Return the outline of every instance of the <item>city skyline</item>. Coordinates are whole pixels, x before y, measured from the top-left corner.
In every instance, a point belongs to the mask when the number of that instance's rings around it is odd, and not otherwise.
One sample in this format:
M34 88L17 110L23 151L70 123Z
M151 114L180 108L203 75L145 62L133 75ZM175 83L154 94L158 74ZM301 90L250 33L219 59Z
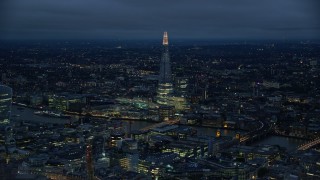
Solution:
M316 9L320 3L315 0L241 0L207 0L201 1L133 0L11 0L0 2L0 179L86 179L90 180L125 179L222 179L226 180L305 179L320 179L320 43L318 13Z
M11 179L20 177L62 179L74 178L81 179L107 179L114 178L133 179L137 178L154 179L195 179L193 178L251 180L268 178L283 179L287 177L300 178L319 178L320 144L319 132L320 128L319 73L319 45L311 42L274 43L270 42L219 44L169 46L168 33L164 32L162 43L158 35L158 45L148 46L137 43L130 48L98 43L78 42L71 43L67 41L55 43L1 43L0 52L1 82L6 86L0 86L0 115L4 123L0 123L0 179Z
M273 0L255 1L247 0L239 2L231 0L227 1L205 1L201 2L189 0L185 1L153 1L151 2L143 0L134 2L124 0L122 1L102 1L98 0L88 1L81 0L61 1L50 1L46 0L42 1L33 0L27 1L13 0L2 2L1 6L0 31L0 39L117 39L156 39L157 35L162 31L169 31L172 36L183 39L243 39L247 40L258 39L303 39L312 40L319 39L319 14L316 8L320 4L315 0L306 1L294 0L287 0L279 1Z

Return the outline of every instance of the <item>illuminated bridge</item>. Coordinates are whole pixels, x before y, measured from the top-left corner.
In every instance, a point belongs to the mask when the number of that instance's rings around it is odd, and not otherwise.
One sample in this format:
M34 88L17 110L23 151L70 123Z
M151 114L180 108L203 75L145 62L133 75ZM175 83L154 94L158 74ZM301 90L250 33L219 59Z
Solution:
M313 140L301 145L302 146L299 146L297 150L303 150L301 151L307 150L319 144L320 144L320 137L317 137L317 138Z
M243 144L249 143L262 138L263 137L267 136L270 131L272 128L265 122L260 120L259 122L260 126L255 130L249 132L243 135L240 139L240 143ZM174 120L170 121L167 121L154 124L150 125L139 130L143 131L147 131L158 127L162 127L168 125L179 124L179 120Z
M243 144L244 144L255 141L256 140L261 138L262 137L266 136L269 132L271 128L266 122L260 120L259 122L260 124L259 128L255 130L251 131L247 133L242 137L240 139L240 143Z
M143 131L147 131L154 128L161 127L167 125L171 125L180 123L179 122L179 120L173 120L169 121L166 121L150 125L150 126L145 127L139 130Z

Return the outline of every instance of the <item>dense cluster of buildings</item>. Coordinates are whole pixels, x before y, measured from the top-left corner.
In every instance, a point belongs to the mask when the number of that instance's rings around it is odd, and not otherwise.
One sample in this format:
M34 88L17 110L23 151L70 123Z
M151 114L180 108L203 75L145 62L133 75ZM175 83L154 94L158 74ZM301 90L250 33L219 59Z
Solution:
M90 46L71 45L68 41L63 49L60 44L45 48L32 46L20 51L9 51L12 45L5 46L0 61L2 75L0 89L0 178L79 179L189 179L201 178L206 179L283 179L320 178L320 153L318 143L303 150L290 151L280 144L254 144L269 136L281 136L304 139L306 144L319 137L320 125L319 75L320 71L317 60L320 56L317 45L300 43L279 44L211 45L185 45L169 46L168 33L164 33L162 50L152 43L147 47L138 48L131 44L115 47L98 44ZM39 118L51 118L51 122L36 122L20 115L25 111L30 111ZM196 131L195 126L203 126L213 128L211 133L206 135ZM132 122L150 122L148 127L132 128ZM235 132L232 136L223 135L222 130L231 130ZM12 101L16 112L12 113ZM122 124L126 120L130 121L127 125Z

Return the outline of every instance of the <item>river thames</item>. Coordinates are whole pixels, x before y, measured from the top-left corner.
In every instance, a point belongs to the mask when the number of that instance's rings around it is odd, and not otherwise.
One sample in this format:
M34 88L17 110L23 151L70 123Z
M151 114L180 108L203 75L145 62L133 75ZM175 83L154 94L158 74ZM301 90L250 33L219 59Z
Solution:
M40 123L47 123L64 124L70 122L70 119L55 118L36 115L33 112L38 111L30 108L15 106L15 104L12 108L12 121L26 121ZM278 145L287 148L288 151L292 151L296 149L299 145L304 143L306 140L277 136L269 136L259 141L254 143L253 145L261 145L265 144L272 145ZM214 136L217 130L216 128L204 127L193 127L197 132L198 135ZM151 125L155 123L143 121L131 121L131 130L138 130ZM236 132L235 130L230 130L222 129L220 133L224 136L234 136ZM124 128L128 129L129 125L129 121L123 121ZM71 117L71 121L76 119L72 118Z

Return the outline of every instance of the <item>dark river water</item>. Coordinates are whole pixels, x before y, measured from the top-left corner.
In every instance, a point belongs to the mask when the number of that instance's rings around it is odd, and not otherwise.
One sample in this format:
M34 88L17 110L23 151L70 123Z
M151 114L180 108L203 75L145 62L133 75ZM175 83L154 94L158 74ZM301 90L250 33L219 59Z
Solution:
M304 143L306 140L285 137L279 136L269 136L259 141L254 143L253 145L261 145L265 144L272 145L279 145L283 147L287 148L288 151L292 151L296 149L299 145ZM197 130L197 135L202 135L215 136L215 134L217 130L216 128L204 127L192 127ZM151 122L139 121L132 121L131 126L132 130L136 130L148 126L153 124ZM221 129L220 131L222 135L227 136L234 136L236 132L235 130L229 130ZM125 121L123 125L128 126L129 125L129 121ZM243 133L245 132L241 132L239 133Z
M47 123L59 123L63 124L68 122L71 120L65 119L56 118L40 116L34 114L34 111L38 111L37 110L26 108L21 109L17 106L13 106L12 109L12 120L15 121L19 121L23 120L32 122ZM286 148L290 151L295 150L296 147L305 142L305 140L276 136L270 136L266 138L254 143L254 145L266 144L273 145L279 145ZM197 134L199 135L203 135L214 136L217 130L218 129L207 127L192 127L197 130ZM153 124L152 122L138 121L132 121L131 124L131 129L133 130L137 130ZM221 134L225 136L234 136L236 132L237 131L231 130L226 130L222 129ZM124 126L128 127L129 125L129 121L124 121Z

